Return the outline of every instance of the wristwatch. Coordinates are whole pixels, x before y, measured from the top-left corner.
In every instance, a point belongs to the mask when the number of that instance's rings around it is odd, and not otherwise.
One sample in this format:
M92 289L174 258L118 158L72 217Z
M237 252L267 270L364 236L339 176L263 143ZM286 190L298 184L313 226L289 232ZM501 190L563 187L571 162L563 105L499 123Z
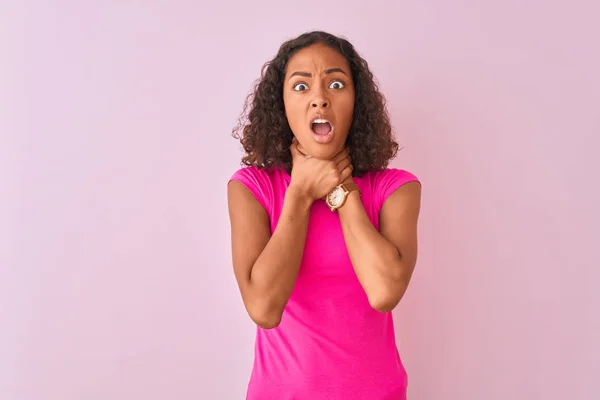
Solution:
M355 183L352 182L338 185L332 189L325 199L326 203L329 207L332 212L336 211L344 205L350 192L357 190L360 192L358 185Z

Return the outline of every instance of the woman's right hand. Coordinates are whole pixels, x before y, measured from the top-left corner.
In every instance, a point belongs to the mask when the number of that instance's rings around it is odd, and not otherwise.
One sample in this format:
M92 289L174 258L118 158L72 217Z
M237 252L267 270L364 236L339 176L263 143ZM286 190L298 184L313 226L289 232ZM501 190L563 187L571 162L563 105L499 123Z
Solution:
M293 162L290 187L297 190L308 197L312 203L318 199L322 199L336 186L343 182L352 175L352 166L348 150L345 148L333 158L329 160L321 160L302 153L298 148L299 144L295 138L290 148Z

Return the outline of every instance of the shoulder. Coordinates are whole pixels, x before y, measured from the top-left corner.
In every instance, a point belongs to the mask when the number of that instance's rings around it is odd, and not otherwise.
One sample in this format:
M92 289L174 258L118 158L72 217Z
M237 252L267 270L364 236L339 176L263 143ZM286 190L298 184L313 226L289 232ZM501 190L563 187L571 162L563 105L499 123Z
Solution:
M417 176L413 173L403 169L392 168L388 168L383 170L369 171L364 177L369 181L372 197L381 205L394 191L408 183L413 182L421 186L421 182Z
M238 182L249 190L259 202L266 210L270 210L272 202L274 183L280 180L280 175L284 172L278 168L259 168L255 166L247 166L236 170L229 179L228 184L234 181Z
M381 185L388 184L392 182L396 182L400 184L411 182L413 181L420 182L418 178L415 174L404 169L392 168L386 168L386 169L368 172L371 176L373 180L376 185Z
M421 182L415 174L404 169L392 168L385 168L387 169L368 171L358 180L362 181L361 188L362 192L367 192L375 212L378 214L386 200L399 188L411 182L415 182L420 190Z
M234 172L230 178L229 183L233 180L237 181L245 185L249 183L260 184L261 181L268 180L268 175L264 169L261 169L255 166L248 166L240 168Z
M280 180L285 179L286 172L281 168L275 167L261 168L254 166L245 166L235 171L230 178L229 181L235 180L245 185L249 184L261 186L273 184Z

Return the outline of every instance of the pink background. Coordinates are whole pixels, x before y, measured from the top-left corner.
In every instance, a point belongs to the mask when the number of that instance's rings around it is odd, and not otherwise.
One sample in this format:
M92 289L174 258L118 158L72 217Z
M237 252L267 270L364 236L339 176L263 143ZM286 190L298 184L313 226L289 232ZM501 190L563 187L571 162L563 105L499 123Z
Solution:
M367 59L386 93L399 140L405 147L393 165L414 171L424 182L420 259L411 288L396 312L399 344L409 375L412 400L599 399L600 345L600 238L599 196L600 98L599 3L592 1L427 1L375 2L347 1L309 2L259 1L249 2L147 1L2 1L0 12L0 400L243 399L251 364L254 329L242 306L231 268L225 184L240 159L239 145L228 136L263 62L272 57L282 40L317 27L348 36Z

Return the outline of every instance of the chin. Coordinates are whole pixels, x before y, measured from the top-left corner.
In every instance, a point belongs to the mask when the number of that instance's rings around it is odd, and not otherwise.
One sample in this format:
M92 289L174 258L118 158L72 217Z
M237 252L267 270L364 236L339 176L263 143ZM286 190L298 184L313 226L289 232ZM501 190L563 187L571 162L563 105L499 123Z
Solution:
M313 157L319 159L330 159L336 156L341 150L339 147L332 144L330 145L314 144L307 148L307 152Z

